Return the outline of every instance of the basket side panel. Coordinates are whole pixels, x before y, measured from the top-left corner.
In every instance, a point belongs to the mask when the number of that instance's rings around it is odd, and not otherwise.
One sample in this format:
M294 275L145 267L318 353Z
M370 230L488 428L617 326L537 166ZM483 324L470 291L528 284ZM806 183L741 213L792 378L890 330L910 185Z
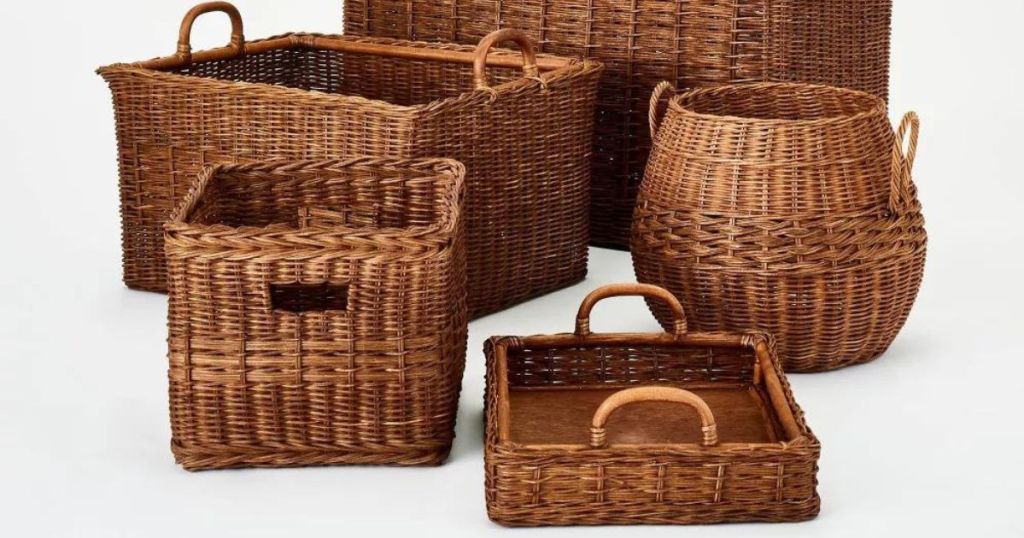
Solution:
M470 309L473 319L582 280L587 271L588 215L594 100L599 71L588 63L548 79L544 88L537 81L520 81L499 91L492 101L486 93L475 93L469 100L428 113L416 125L414 156L444 155L465 163L467 170L467 237Z

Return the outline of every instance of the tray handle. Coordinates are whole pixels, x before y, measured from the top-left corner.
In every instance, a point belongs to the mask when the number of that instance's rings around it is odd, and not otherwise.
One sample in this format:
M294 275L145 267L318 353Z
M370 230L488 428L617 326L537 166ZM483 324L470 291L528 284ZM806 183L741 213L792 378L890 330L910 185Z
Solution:
M696 410L702 423L703 445L709 447L718 445L717 426L712 411L703 399L689 391L672 387L639 387L619 391L609 397L599 406L592 420L590 444L592 448L604 448L607 444L607 435L606 424L611 414L621 407L635 403L652 401L676 403L687 405Z
M889 204L890 214L899 215L908 210L914 197L912 182L912 171L917 151L920 121L916 112L910 111L905 114L900 124L894 140L892 155L893 160Z
M671 90L673 97L676 93L676 89L672 83L668 81L661 81L655 88L650 99L649 120L651 140L654 140L658 131L665 112L661 110L661 102L665 93Z
M681 304L671 293L663 288L647 284L625 283L604 286L593 291L583 301L578 312L576 321L575 334L582 338L592 334L590 327L590 317L592 310L597 303L607 298L623 296L640 296L665 303L671 310L674 318L673 333L677 338L685 335L688 329L685 313Z
M524 32L514 29L501 29L493 32L484 37L479 43L474 53L473 71L475 87L479 89L489 89L490 85L486 73L487 57L492 47L500 43L508 41L514 42L520 47L523 57L522 71L525 77L530 78L537 77L539 73L536 54L536 48L533 42Z
M228 2L222 1L216 1L198 4L185 15L180 27L177 48L177 54L180 59L187 63L191 61L191 33L194 22L201 15L212 12L221 12L227 14L231 23L231 36L228 48L232 49L237 56L244 53L244 43L243 22L240 13L235 6Z

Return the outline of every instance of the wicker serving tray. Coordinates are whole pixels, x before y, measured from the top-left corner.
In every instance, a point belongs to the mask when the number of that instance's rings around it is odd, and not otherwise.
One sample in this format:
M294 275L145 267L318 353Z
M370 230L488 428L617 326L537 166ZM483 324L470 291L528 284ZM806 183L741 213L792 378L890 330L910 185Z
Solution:
M575 334L525 337L494 337L487 344L486 496L489 516L498 523L513 526L618 524L667 524L800 521L812 518L820 511L816 476L820 445L806 424L776 358L773 338L760 334L688 333L681 304L666 291L653 286L625 284L597 289L580 307ZM677 318L672 334L592 334L589 328L589 312L600 299L622 295L638 295L667 303Z

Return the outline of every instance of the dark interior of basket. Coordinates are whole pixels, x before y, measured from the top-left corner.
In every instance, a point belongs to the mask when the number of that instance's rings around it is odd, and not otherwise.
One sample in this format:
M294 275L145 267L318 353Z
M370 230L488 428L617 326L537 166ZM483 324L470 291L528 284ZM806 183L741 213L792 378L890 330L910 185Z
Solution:
M383 170L372 166L336 167L304 168L296 170L265 170L247 171L228 168L219 172L211 179L192 212L185 218L190 223L208 225L220 224L233 227L282 225L293 228L332 226L384 228L433 227L447 225L454 210L454 197L444 196L454 188L453 177L420 170Z
M600 346L510 348L507 356L510 405L510 440L526 444L588 444L591 420L599 405L608 397L622 389L649 385L670 386L689 390L705 400L715 414L721 443L773 443L788 440L764 383L754 384L755 351L747 348L715 348L680 345ZM608 444L697 444L703 439L698 415L690 408L679 403L643 402L625 406L614 413L608 423Z
M230 59L201 62L169 70L173 73L238 82L261 83L319 92L357 96L404 106L428 103L440 99L453 97L474 90L473 65L464 63L413 60L375 55L317 49L301 46L273 50ZM523 76L519 69L491 67L488 72L492 85L508 81Z

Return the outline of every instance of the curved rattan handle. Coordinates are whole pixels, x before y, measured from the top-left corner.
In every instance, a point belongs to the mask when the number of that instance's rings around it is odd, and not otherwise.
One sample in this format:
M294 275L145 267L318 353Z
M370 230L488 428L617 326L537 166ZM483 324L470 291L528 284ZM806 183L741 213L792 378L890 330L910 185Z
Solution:
M717 428L713 414L706 402L693 393L682 389L670 387L640 387L620 391L612 395L601 404L593 417L591 429L591 447L596 448L606 447L607 441L607 431L605 426L610 415L620 408L633 403L652 401L678 403L688 405L696 410L702 423L703 441L703 446L714 446L718 444Z
M919 117L914 111L906 113L902 120L895 137L892 154L892 174L890 190L889 208L892 213L896 215L900 214L907 209L912 202L914 196L912 184L912 172L917 150L920 125Z
M688 331L685 313L681 304L670 292L661 287L645 284L632 284L614 284L601 287L592 292L585 298L580 307L577 316L575 334L580 337L585 337L591 335L590 324L590 316L593 308L598 302L607 298L623 296L641 296L646 298L658 300L664 303L671 309L674 319L674 336L682 336Z
M187 62L191 60L191 33L194 22L201 15L212 12L223 12L229 16L232 28L229 46L239 55L244 51L244 38L242 17L236 7L227 2L218 1L199 4L192 8L185 16L181 24L177 46L177 55Z
M477 89L486 89L490 87L486 72L487 57L492 47L502 42L511 41L516 43L521 49L524 62L522 69L525 77L537 77L539 73L536 55L536 48L532 40L523 31L512 29L502 29L491 33L483 38L479 43L474 54L474 82Z
M665 93L670 90L675 96L676 90L673 84L667 81L663 81L655 87L650 100L649 120L651 139L653 141L659 129L663 114L659 112L660 104Z

